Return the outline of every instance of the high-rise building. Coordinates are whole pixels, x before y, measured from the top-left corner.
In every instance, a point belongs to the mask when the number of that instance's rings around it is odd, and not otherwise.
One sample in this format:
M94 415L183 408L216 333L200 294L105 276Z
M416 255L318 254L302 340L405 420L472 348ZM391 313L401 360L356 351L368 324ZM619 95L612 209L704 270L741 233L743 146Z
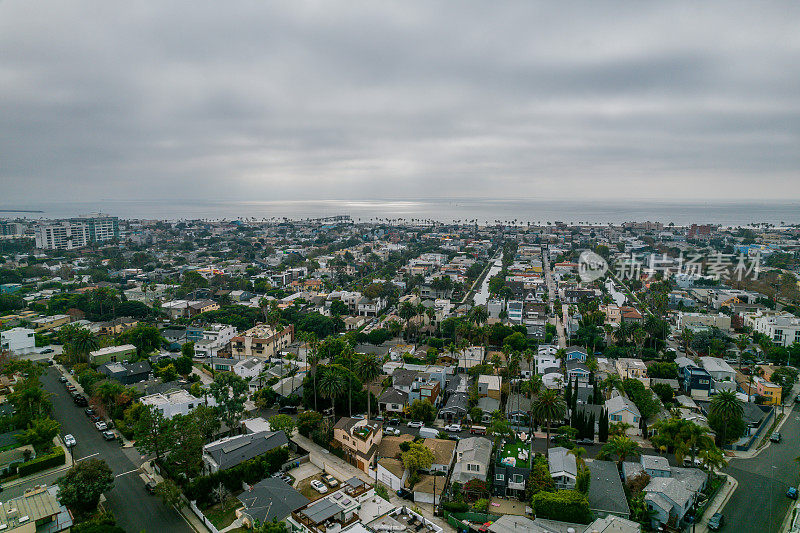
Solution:
M0 221L0 236L22 236L24 232L24 228L22 224L11 222L4 221Z
M105 242L118 239L120 234L118 217L113 217L101 214L72 218L67 220L53 221L40 224L35 231L36 247L42 249L52 249L69 250L83 247L95 242Z
M69 221L58 221L39 225L35 230L35 235L36 247L40 249L61 250L69 250L83 247L90 243L90 235L88 226L86 224Z

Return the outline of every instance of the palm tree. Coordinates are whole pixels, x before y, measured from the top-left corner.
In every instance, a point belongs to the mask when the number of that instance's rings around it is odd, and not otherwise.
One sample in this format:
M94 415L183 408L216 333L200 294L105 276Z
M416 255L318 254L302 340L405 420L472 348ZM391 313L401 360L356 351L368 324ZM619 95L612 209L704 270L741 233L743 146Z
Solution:
M566 406L564 401L559 392L555 390L547 389L541 393L533 403L532 408L532 415L538 420L546 422L546 433L547 439L546 444L546 448L549 452L551 421L564 417Z
M375 354L365 354L356 360L355 372L358 377L364 384L367 390L368 421L371 417L371 401L369 389L369 384L381 374L382 370L382 366L381 362Z
M620 470L622 465L622 464L627 457L638 455L640 451L640 445L626 436L615 436L610 438L608 442L603 447L600 455L604 457L615 457L617 460L617 465Z
M306 361L307 365L310 365L312 374L314 389L314 410L318 412L317 397L318 390L317 385L317 373L316 371L317 365L320 359L317 351L318 341L316 334L313 333L301 334L301 338L306 344Z
M727 436L727 427L729 422L737 418L741 418L743 411L742 403L736 396L735 391L722 391L715 395L710 404L710 414L717 416L722 420L723 426L720 444L725 444Z
M84 360L88 360L88 354L92 351L96 350L99 346L99 342L96 336L90 331L84 328L81 328L76 330L72 336L71 344L76 356L82 356Z
M330 400L333 407L336 400L344 394L348 386L345 374L342 370L334 365L326 369L322 374L319 380L318 389L321 396Z

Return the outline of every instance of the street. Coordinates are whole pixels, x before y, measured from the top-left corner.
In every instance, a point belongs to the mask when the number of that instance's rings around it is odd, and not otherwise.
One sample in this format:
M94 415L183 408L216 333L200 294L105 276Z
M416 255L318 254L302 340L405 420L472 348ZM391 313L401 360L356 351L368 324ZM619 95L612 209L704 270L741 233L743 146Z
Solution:
M58 382L59 372L55 367L49 367L40 379L44 388L52 394L53 416L61 425L61 436L72 433L78 444L71 450L76 461L91 458L104 459L116 477L113 489L105 495L120 527L129 532L193 532L193 530L176 511L165 506L159 498L148 494L139 476L142 459L136 449L123 449L117 441L105 441L80 407L76 406L63 385ZM33 478L22 484L4 490L4 499L19 496L27 489L40 484L53 485L65 472L58 472Z
M567 348L567 342L564 327L564 322L562 322L558 315L558 310L555 309L554 305L556 298L556 286L553 280L549 264L549 252L547 249L543 249L542 254L542 261L547 287L549 305L553 312L554 322L557 329L558 339L558 348ZM566 305L565 307L564 314L566 319Z
M778 532L787 512L794 502L785 495L790 486L797 486L800 475L800 464L794 460L800 455L800 411L794 410L787 413L788 418L779 431L783 437L782 442L769 444L758 456L747 459L732 459L723 471L732 476L739 482L739 486L724 508L723 513L728 523L735 526L735 531L751 531Z

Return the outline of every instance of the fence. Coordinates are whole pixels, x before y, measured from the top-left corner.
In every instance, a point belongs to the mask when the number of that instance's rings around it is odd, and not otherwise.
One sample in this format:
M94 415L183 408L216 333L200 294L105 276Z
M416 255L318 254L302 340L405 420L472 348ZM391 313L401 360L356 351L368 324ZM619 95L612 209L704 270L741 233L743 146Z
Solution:
M218 533L218 531L214 525L202 512L197 506L195 501L189 501L189 506L192 511L203 523L208 529L212 533Z
M494 521L500 518L500 515L496 515L487 513L468 512L458 513L452 513L444 510L444 517L450 525L458 530L468 529L473 527L473 523L482 524L489 521Z

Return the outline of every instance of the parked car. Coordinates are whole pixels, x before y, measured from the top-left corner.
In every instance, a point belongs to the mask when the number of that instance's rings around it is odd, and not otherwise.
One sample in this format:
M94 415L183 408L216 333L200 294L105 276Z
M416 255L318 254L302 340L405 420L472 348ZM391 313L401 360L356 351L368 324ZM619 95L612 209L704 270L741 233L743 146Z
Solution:
M398 490L397 489L396 493L398 497L409 500L413 501L413 493L406 489L402 488Z
M790 499L797 500L798 498L798 489L795 487L791 487L786 491L786 496L790 498Z
M800 394L798 394L795 398L795 402L798 403L800 403Z
M724 516L722 513L714 513L708 522L708 528L713 531L719 531L725 523Z
M420 421L411 421L406 425L410 428L422 428L424 425L424 423Z
M77 443L75 437L71 434L66 434L64 437L64 444L69 448L74 447Z
M462 428L460 424L452 424L445 426L445 430L449 432L461 432Z
M102 420L100 416L95 413L91 413L93 414L89 415L90 420L94 423L96 423Z
M485 435L487 431L487 427L478 425L474 425L470 427L470 433L473 434L481 435Z
M321 481L317 480L312 480L310 484L315 490L321 494L327 493L328 489Z
M69 391L75 391L76 389L76 388L71 382L67 381L65 383L65 388Z
M581 445L593 445L595 440L587 438L582 438L584 439L578 439L576 440L576 444Z
M40 351L41 354L49 354L54 352L55 350L51 348L46 348Z
M106 430L108 431L103 431L102 434L103 438L108 441L112 441L116 439L116 434L112 431Z
M146 491L150 494L154 494L157 485L154 480L152 480L147 474L141 473L140 478L144 483Z
M103 421L99 421L95 423L95 427L96 427L98 431L105 431L109 428L107 428L107 424Z
M400 430L397 428L389 426L386 427L382 429L385 435L400 435Z
M63 375L58 378L59 382L63 383L67 383L68 379Z
M687 467L693 466L692 465L692 461L691 457L684 457L683 461L683 465ZM702 461L700 458L696 457L694 460L694 466L697 467L701 467L702 465Z
M85 414L89 417L96 414L95 410L93 408L89 407L84 410Z
M78 394L74 396L73 397L73 401L79 406L84 407L88 406L88 401L83 395L79 394Z
M778 432L774 432L770 437L770 441L775 443L779 443L782 439L782 437L780 433Z
M281 414L297 414L298 410L296 406L283 406L278 409L278 413Z
M339 485L338 479L337 481L332 475L328 474L324 474L322 477L323 481L326 483L331 487L335 487Z

